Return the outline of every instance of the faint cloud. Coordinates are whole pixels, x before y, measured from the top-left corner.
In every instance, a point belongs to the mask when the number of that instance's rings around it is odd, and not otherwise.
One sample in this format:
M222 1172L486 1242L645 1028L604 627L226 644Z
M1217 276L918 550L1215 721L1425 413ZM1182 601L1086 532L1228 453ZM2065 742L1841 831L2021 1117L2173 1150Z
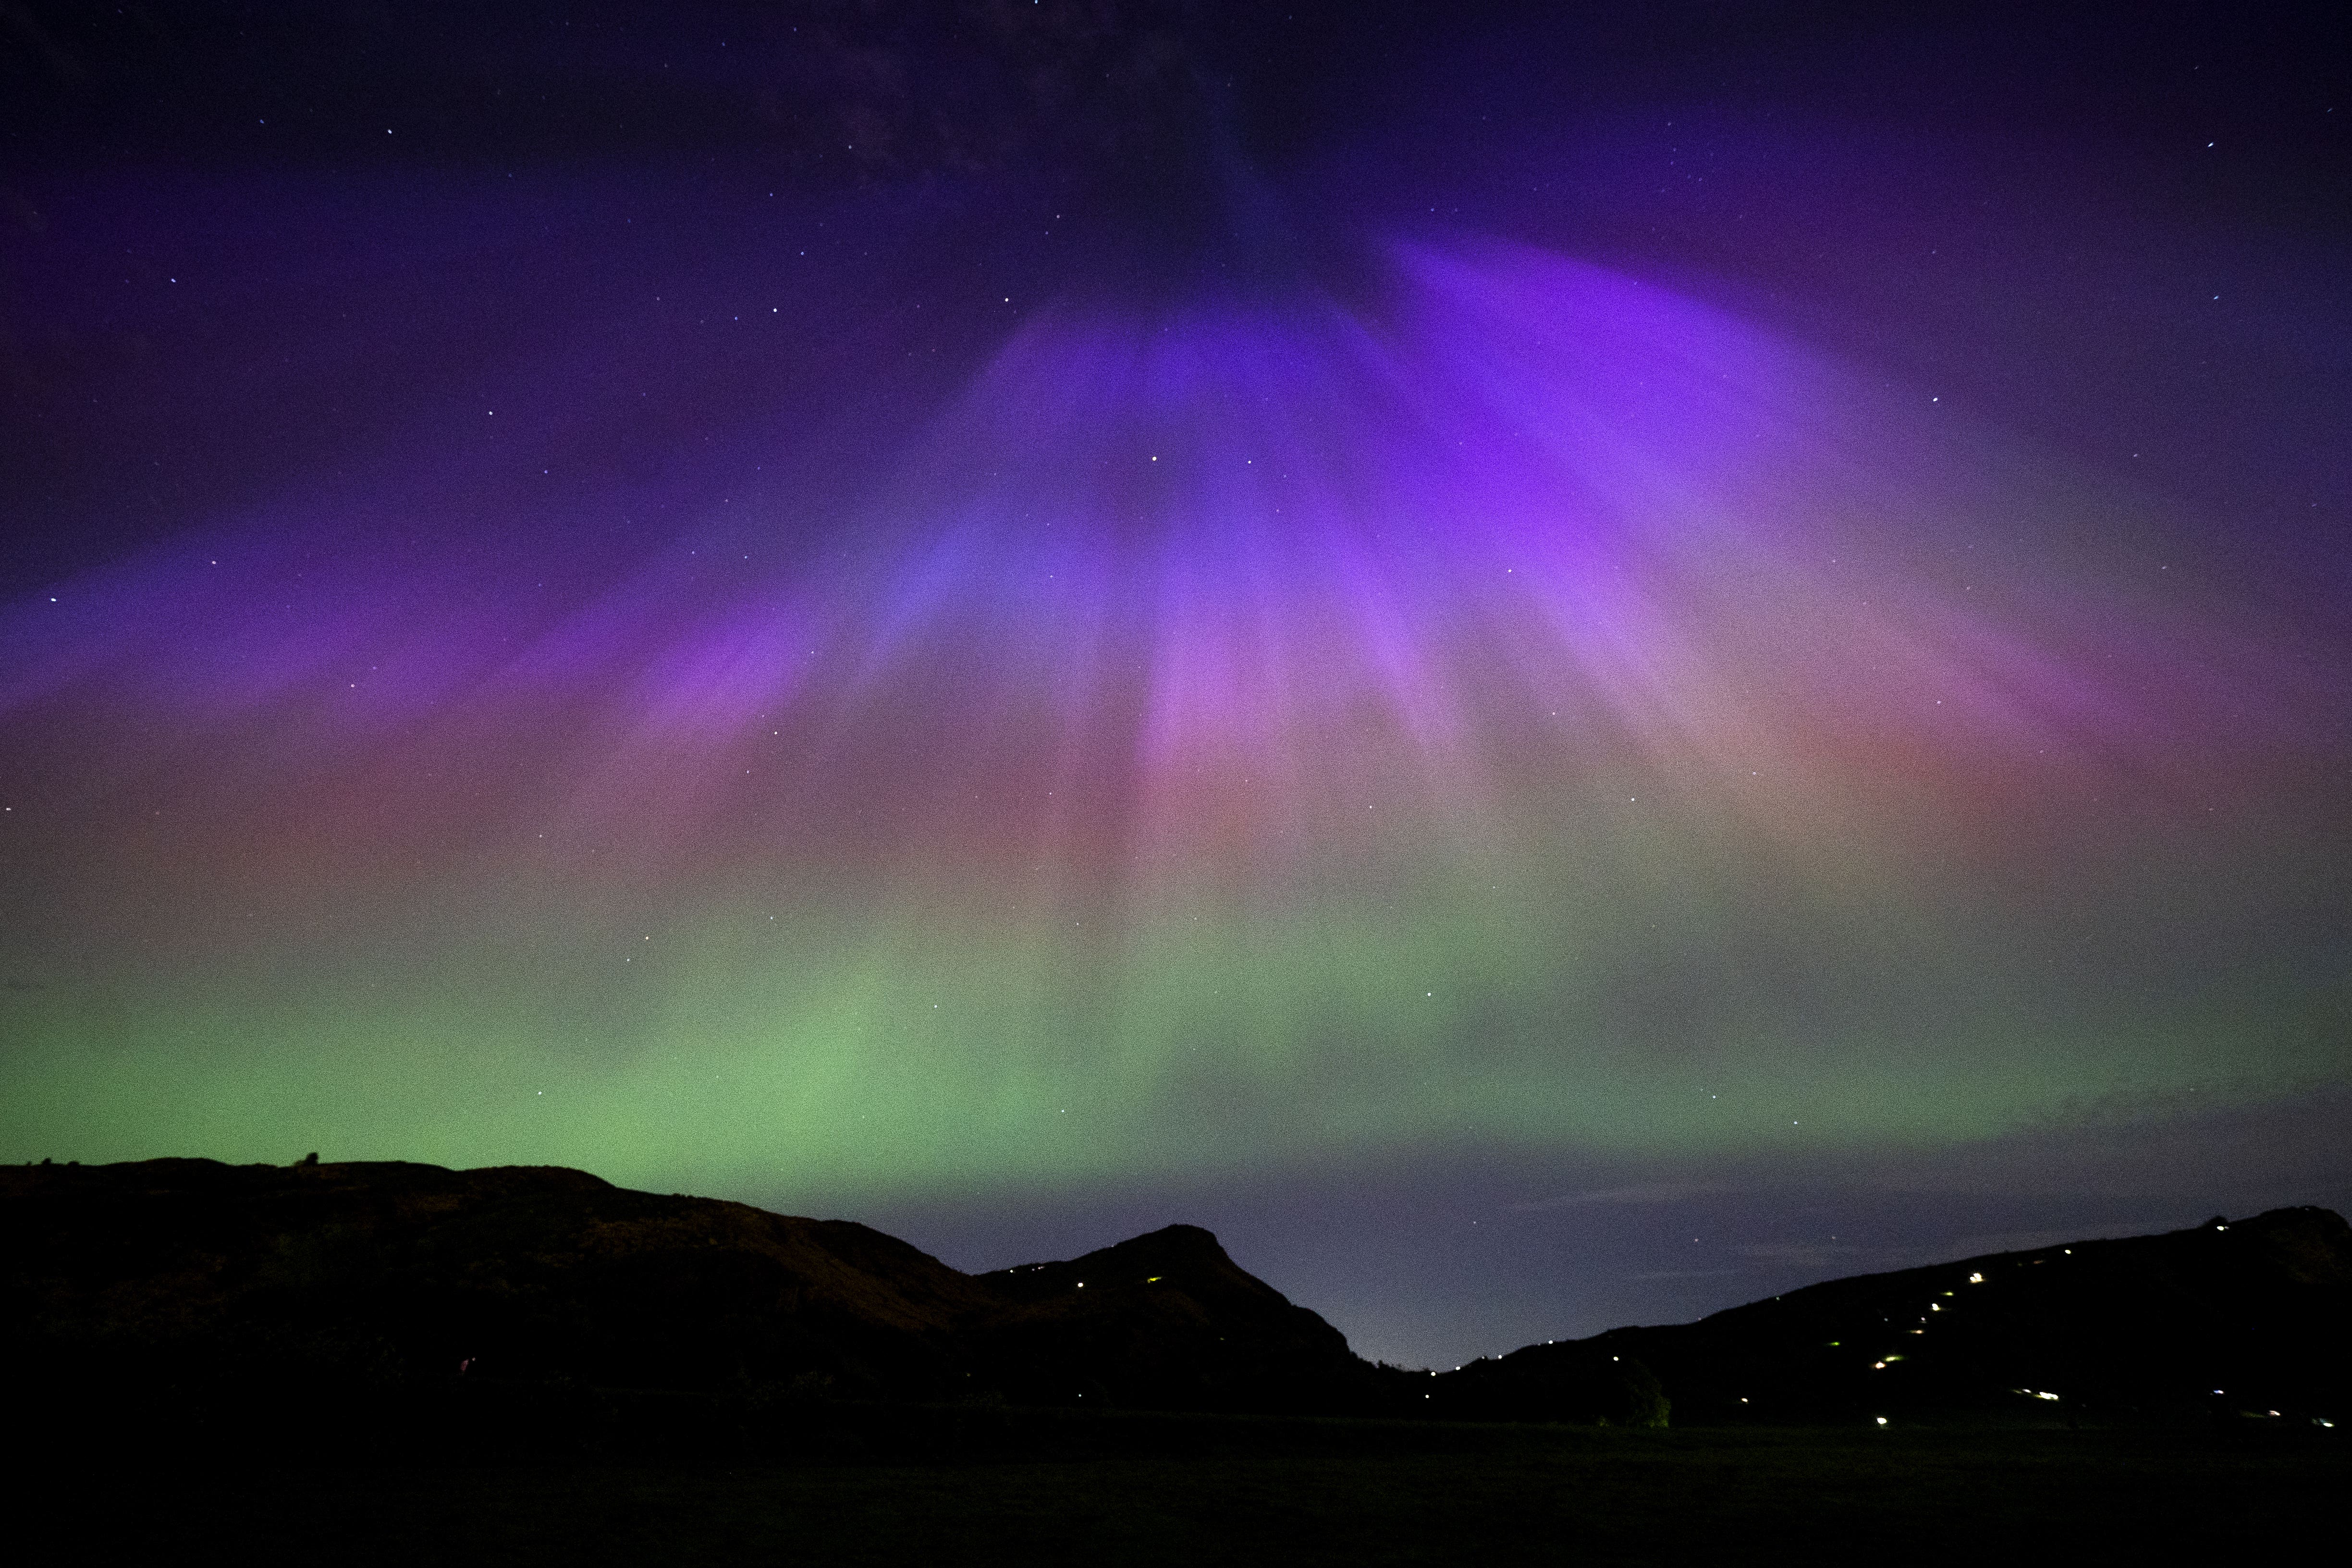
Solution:
M1739 1256L1755 1263L1811 1268L1851 1264L1876 1256L1875 1249L1839 1243L1804 1244L1744 1244L1734 1249Z
M1638 1272L1625 1277L1631 1280L1645 1281L1697 1279L1727 1276L1740 1273L1745 1271L1732 1268L1697 1268L1694 1269L1670 1269Z
M2037 1250L2053 1246L2101 1239L2146 1236L2185 1227L2195 1221L2177 1215L2159 1220L2122 1222L2068 1228L2006 1231L1959 1237L1938 1252L1953 1260L1998 1253Z
M1534 1212L1585 1205L1638 1205L1672 1204L1727 1190L1713 1184L1660 1183L1633 1185L1560 1195L1512 1205L1511 1212Z

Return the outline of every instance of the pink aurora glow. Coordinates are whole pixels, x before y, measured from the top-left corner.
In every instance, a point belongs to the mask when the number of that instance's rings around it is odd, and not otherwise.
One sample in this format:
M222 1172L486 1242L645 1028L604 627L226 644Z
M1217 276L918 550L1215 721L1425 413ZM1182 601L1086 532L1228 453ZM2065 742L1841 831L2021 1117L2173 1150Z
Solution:
M161 552L13 613L5 714L104 710L137 732L122 744L166 768L176 752L248 747L268 759L220 808L225 820L465 824L467 839L627 832L652 861L1061 858L1111 876L1229 863L1253 876L1368 845L1420 830L1500 844L1608 782L1661 793L1690 821L1848 834L1890 775L1965 814L2122 768L2143 781L2189 768L2247 708L2248 635L2102 582L2097 562L2057 555L2021 523L2074 503L2058 478L1997 468L1918 396L1875 387L1790 341L1643 281L1523 247L1459 239L1392 244L1375 299L1315 293L1144 310L1068 304L1036 311L919 439L877 468L865 500L831 518L716 517L585 588L519 592L533 563L384 541L436 537L394 496L330 529L263 525ZM783 524L824 542L780 569L739 545ZM458 792L419 787L430 757L472 780Z

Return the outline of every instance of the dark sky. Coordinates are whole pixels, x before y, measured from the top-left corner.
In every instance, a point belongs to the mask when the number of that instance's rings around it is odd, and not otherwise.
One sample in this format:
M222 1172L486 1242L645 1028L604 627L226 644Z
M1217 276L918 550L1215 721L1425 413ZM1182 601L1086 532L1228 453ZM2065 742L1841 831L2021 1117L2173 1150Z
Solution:
M385 1159L575 1164L626 1184L866 1220L975 1269L1077 1251L1187 1219L1374 1355L1415 1365L1707 1310L1831 1275L2352 1194L2352 83L2315 7L1387 4L1265 7L1115 0L733 5L0 5L0 1159Z

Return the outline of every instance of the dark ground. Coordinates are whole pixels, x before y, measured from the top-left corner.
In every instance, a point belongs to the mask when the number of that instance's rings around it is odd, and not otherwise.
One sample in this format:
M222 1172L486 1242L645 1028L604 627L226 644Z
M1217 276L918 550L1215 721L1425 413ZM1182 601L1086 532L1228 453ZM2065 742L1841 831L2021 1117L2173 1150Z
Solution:
M56 1541L50 1562L461 1563L1258 1563L1977 1562L2003 1556L2084 1563L2249 1556L2317 1544L2339 1533L2352 1482L2352 1449L2340 1431L2247 1425L2212 1429L1620 1430L1149 1416L1063 1423L1058 1436L954 1462L611 1461L355 1462L337 1459L335 1434L289 1431L279 1451L127 1468L93 1452L27 1488L9 1533Z

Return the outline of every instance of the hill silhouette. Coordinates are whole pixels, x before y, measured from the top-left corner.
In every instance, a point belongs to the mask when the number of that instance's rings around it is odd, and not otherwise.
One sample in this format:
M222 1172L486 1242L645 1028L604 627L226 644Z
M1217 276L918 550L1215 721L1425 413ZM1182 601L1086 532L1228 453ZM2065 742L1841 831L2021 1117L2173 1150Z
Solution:
M0 1168L5 1284L0 1319L20 1372L69 1402L93 1387L181 1391L189 1397L431 1390L454 1384L670 1391L773 1405L821 1401L995 1402L1207 1410L1356 1408L1370 1403L1377 1375L1328 1324L1235 1267L1208 1231L1177 1226L1077 1259L971 1277L865 1225L786 1216L727 1201L628 1191L572 1169L519 1167L461 1171L403 1163L238 1166L169 1158L121 1165Z
M1685 1323L1534 1346L1436 1375L1364 1363L1335 1328L1237 1267L1208 1231L1180 1224L1074 1258L970 1276L867 1226L779 1215L735 1202L628 1191L579 1171L530 1166L457 1171L403 1162L248 1166L170 1158L116 1165L0 1167L0 1316L16 1407L58 1417L194 1421L346 1420L358 1409L391 1425L520 1424L544 1436L590 1425L778 1431L842 1409L1051 1407L1657 1425L1920 1419L2330 1419L2352 1405L2344 1329L2352 1320L2352 1228L2325 1209L2287 1209L2161 1236L2080 1243L1823 1283Z
M1381 1402L1376 1371L1354 1356L1339 1330L1234 1265L1209 1230L1176 1224L1068 1261L1030 1264L976 1277L1008 1306L987 1324L982 1337L990 1372L1003 1386L1150 1409L1362 1410Z
M2352 1413L2352 1226L2326 1208L2293 1207L2155 1236L2084 1241L1818 1284L1678 1326L1618 1329L1576 1346L1530 1347L1497 1363L1541 1366L1552 1356L1606 1351L1646 1363L1672 1397L1677 1418L1811 1421L2040 1412L2051 1418L2175 1417L2197 1412L2233 1419L2305 1421Z

